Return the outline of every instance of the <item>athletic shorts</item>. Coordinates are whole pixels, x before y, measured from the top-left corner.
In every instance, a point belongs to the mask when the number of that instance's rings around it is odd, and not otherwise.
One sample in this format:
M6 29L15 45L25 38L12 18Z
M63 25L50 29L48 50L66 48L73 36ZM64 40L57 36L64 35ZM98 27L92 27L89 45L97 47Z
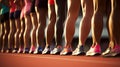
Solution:
M0 23L2 23L2 18L1 20L2 16L1 14L0 17Z
M3 23L8 20L9 20L9 12L8 12L6 13L5 13L1 15L0 16L0 22Z
M32 0L31 11L31 12L35 12L35 1L37 0Z
M48 4L53 5L54 5L54 0L48 0Z
M11 12L9 15L9 19L13 19L11 20L15 19L14 16L14 12Z
M20 18L20 16L21 10L18 10L14 12L14 18L16 19Z
M9 0L10 6L10 13L15 12L16 4L15 6L14 0Z
M36 1L35 5L39 7L40 8L44 8L48 9L48 0L36 0Z
M26 4L23 8L21 12L20 18L22 19L25 15L29 15L31 11L31 3L27 3L29 4Z

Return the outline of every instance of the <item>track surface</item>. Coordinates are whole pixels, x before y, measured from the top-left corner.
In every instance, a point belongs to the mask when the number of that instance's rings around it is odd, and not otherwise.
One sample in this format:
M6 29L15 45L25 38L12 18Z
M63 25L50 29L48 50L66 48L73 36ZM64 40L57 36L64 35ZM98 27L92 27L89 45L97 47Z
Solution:
M52 55L44 55L36 54L38 55L28 54L16 54L4 53L0 53L0 67L120 67L120 57L110 58L106 58L99 56L92 57L82 56L69 56L71 55L66 56Z

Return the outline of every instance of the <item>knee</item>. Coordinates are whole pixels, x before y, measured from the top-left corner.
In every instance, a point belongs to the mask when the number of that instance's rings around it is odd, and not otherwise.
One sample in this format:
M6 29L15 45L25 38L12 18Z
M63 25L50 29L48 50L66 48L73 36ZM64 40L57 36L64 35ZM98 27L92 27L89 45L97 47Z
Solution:
M22 36L20 32L19 37L20 39Z
M30 33L25 31L23 35L25 38L29 37L30 35Z
M26 33L25 34L24 32L23 37L26 38Z
M8 35L10 33L6 30L5 29L5 34L3 35Z
M19 28L15 31L19 33L20 33L21 29Z
M11 38L11 34L9 34L8 37L9 40Z
M65 22L72 24L75 24L75 22L78 16L78 14L72 13L68 13L67 18Z
M5 35L3 35L3 41L5 39Z
M18 37L17 33L15 33L14 38Z

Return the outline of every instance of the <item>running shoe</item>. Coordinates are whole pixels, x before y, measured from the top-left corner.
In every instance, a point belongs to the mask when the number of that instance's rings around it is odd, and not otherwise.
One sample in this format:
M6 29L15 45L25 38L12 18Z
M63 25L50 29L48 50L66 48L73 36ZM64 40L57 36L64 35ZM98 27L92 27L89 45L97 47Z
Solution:
M23 51L23 53L29 53L30 48L25 48Z
M65 47L60 53L60 55L71 55L72 53L72 48L67 48Z
M105 52L102 53L102 57L103 56L111 52L111 47L108 47Z
M6 53L12 53L12 50L14 49L10 48L6 50Z
M99 44L96 45L91 47L90 49L86 54L86 56L91 56L100 55L101 53L101 49Z
M107 54L103 56L107 57L112 57L119 56L120 54L120 46L119 45L115 45L115 47L111 50L112 51Z
M34 52L34 54L42 54L43 49L41 47L37 47Z
M12 52L13 53L17 53L18 49L19 48L14 48Z
M84 48L82 44L81 46L77 47L72 53L72 55L76 56L79 55L85 55Z
M4 48L2 48L1 51L1 53L4 53Z
M1 53L4 53L4 49L1 49Z
M35 47L32 45L30 49L29 53L32 53L33 54L35 50Z
M48 47L44 47L46 48L42 51L42 54L50 54L50 50L51 52L50 47L49 45Z
M23 48L22 47L20 48L19 49L17 53L23 53Z
M1 51L3 53L4 53L9 49L7 48L2 48Z
M54 55L59 54L60 54L60 53L62 50L62 46L58 46L52 50L50 54Z

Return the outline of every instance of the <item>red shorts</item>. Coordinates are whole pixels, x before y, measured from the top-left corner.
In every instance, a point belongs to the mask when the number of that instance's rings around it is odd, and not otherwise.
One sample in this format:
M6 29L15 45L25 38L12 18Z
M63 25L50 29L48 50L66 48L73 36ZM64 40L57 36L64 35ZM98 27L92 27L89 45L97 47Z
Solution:
M48 0L48 4L53 5L54 5L54 0Z
M14 6L10 8L10 13L15 12L15 7Z
M10 6L10 13L15 12L16 4L15 6L14 0L9 0Z

